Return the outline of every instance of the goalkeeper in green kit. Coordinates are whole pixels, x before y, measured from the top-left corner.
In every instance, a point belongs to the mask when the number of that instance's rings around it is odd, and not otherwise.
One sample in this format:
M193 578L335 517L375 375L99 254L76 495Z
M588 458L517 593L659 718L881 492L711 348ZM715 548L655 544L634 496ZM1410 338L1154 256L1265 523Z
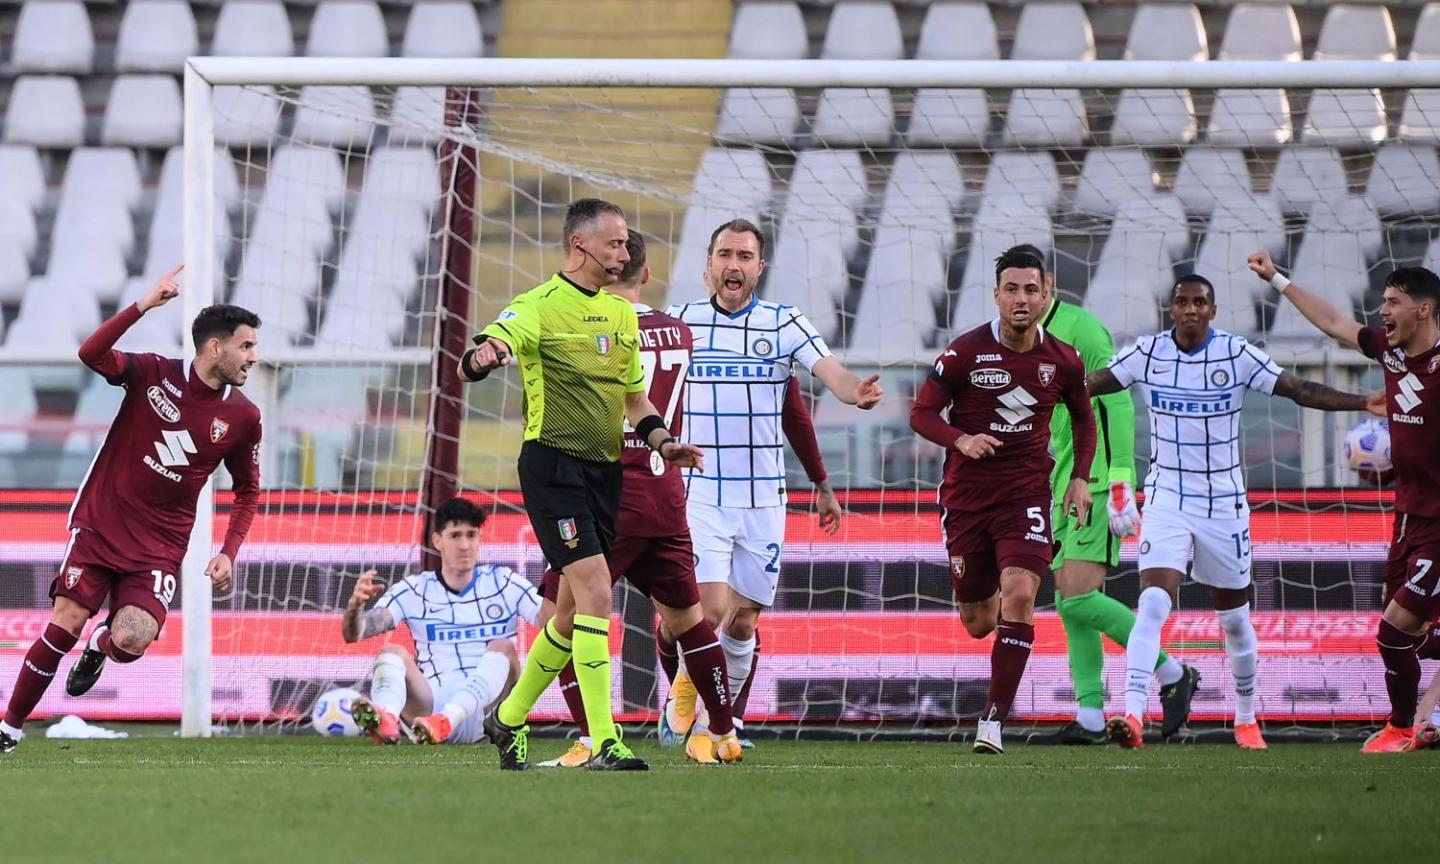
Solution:
M1051 520L1058 550L1053 563L1056 582L1056 602L1066 634L1070 671L1078 705L1075 719L1056 732L1055 744L1097 744L1106 743L1102 677L1104 660L1102 634L1124 648L1136 619L1133 610L1102 592L1107 575L1118 565L1121 537L1138 534L1140 522L1134 491L1134 406L1128 393L1122 392L1093 399L1099 439L1089 477L1093 498L1107 501L1108 523L1098 517L1099 507L1093 508L1082 525L1073 522L1056 506ZM1078 350L1087 371L1106 367L1115 352L1111 335L1095 317L1077 305L1061 301L1053 288L1053 270L1046 272L1051 303L1040 320L1046 332ZM1181 665L1162 650L1156 668L1163 710L1162 735L1169 737L1185 723L1200 677L1195 668ZM1052 415L1051 439L1055 462L1051 488L1064 489L1070 478L1073 463L1069 411L1059 404ZM1039 249L1027 244L1010 249L1046 259Z

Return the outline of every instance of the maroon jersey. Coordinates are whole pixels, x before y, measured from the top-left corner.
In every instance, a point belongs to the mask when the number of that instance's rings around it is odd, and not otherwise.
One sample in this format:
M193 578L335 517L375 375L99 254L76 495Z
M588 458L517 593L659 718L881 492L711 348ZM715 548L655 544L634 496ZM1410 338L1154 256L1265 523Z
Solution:
M1374 326L1360 329L1358 346L1366 356L1381 362L1384 372L1388 422L1396 484L1396 509L1401 513L1440 519L1440 430L1440 344L1415 357L1406 357L1402 348L1389 348L1384 327Z
M687 533L684 484L680 469L651 450L627 424L622 453L623 477L621 505L616 528L617 536L650 537L669 536ZM660 311L636 303L640 359L646 382L648 397L666 424L671 435L678 438L681 433L685 381L694 345L690 329L681 321Z
M175 568L184 557L194 522L197 498L207 479L223 460L234 481L235 505L222 551L234 559L255 512L259 486L258 454L261 432L259 409L234 387L210 388L182 361L151 354L134 354L110 350L110 346L140 315L131 305L101 326L80 349L84 362L126 391L122 404L79 490L71 510L69 528L90 531L105 547L115 570L144 570L152 567Z
M940 502L950 512L975 512L989 509L1020 494L1048 494L1053 460L1049 452L1050 422L1053 407L1063 400L1074 419L1076 466L1089 466L1096 442L1095 422L1086 387L1084 366L1076 350L1037 327L1038 341L1034 348L1021 354L1006 347L999 340L998 319L967 332L950 343L917 393L910 420L913 430L947 450ZM988 434L1002 442L993 455L973 461L952 446L962 434ZM948 406L948 421L939 413Z

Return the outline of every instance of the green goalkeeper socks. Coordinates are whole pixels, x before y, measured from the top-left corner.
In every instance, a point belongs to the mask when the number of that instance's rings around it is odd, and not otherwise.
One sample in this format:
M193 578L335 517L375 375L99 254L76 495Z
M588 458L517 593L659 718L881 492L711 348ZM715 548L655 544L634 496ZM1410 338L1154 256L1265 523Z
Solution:
M544 627L531 646L522 673L508 697L497 708L496 717L502 724L513 727L523 725L535 703L571 659L572 645L555 631L553 618Z
M1075 597L1060 598L1057 604L1066 633L1071 676L1078 704L1085 708L1103 709L1103 648L1100 638L1102 633L1122 647L1126 646L1135 621L1135 613L1120 602L1095 589ZM1155 665L1157 669L1169 659L1162 649Z
M612 715L611 697L610 654L608 641L609 623L608 618L577 614L575 618L573 662L574 670L582 698L591 738L598 746L605 741L619 738Z

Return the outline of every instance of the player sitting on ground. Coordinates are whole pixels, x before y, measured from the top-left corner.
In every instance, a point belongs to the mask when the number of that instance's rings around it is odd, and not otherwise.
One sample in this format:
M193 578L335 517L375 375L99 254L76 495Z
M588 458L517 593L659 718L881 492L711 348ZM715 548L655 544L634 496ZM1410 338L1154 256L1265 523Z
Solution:
M417 744L473 743L483 739L485 714L508 693L521 670L514 642L520 618L535 625L540 602L532 585L508 567L477 563L485 512L466 498L453 498L441 504L434 512L430 542L440 555L441 569L408 576L385 590L373 569L360 576L341 620L343 640L352 643L386 633L405 623L415 644L415 656L399 645L385 645L375 661L369 699L356 699L351 712L358 726L378 744L397 744L402 722L412 727ZM379 595L379 601L368 611L363 606Z
M1368 398L1342 392L1283 372L1270 357L1241 337L1210 327L1217 311L1212 284L1200 275L1189 275L1172 287L1169 310L1175 325L1171 331L1145 337L1113 359L1109 367L1089 374L1090 393L1099 396L1137 385L1144 389L1150 412L1152 461L1146 483L1144 519L1140 534L1141 591L1137 617L1127 648L1126 714L1112 718L1106 726L1112 739L1126 748L1142 748L1145 710L1163 627L1191 561L1193 579L1211 588L1213 605L1225 634L1225 645L1236 694L1234 736L1241 749L1266 749L1255 714L1257 642L1250 616L1251 552L1249 510L1239 443L1242 406L1246 390L1286 397L1301 406L1333 411L1365 411Z
M965 630L977 640L996 632L991 652L991 682L973 748L979 753L1003 753L1002 724L1008 716L1031 652L1035 593L1052 560L1050 422L1054 407L1063 401L1072 416L1074 466L1090 466L1096 447L1096 429L1081 359L1073 348L1049 336L1038 320L1050 303L1043 262L1031 254L1011 252L997 258L995 295L1000 318L969 331L951 342L923 383L911 410L911 426L918 435L947 449L940 494L943 527L951 568L951 579ZM1073 470L1060 512L1084 525L1092 503L1086 469Z
M65 692L78 697L92 689L109 659L126 664L140 659L163 627L193 528L198 495L222 460L234 479L234 505L220 553L210 560L205 573L219 591L229 590L234 560L256 513L259 490L260 413L239 391L256 359L259 318L243 308L219 304L202 309L190 328L197 355L191 363L155 355L120 352L111 346L148 311L179 296L176 266L140 300L103 323L78 349L81 361L112 384L127 389L122 404L76 498L69 523L70 541L50 593L55 603L49 625L26 654L0 726L0 755L16 750L24 723L55 676L61 658L75 645L86 621L109 599L110 619L93 628L85 650L69 671Z
M1440 541L1440 414L1440 278L1423 267L1396 268L1386 279L1380 314L1382 326L1363 327L1352 315L1280 275L1268 252L1261 251L1249 257L1250 268L1293 304L1313 324L1336 341L1382 363L1385 385L1385 411L1389 424L1396 485L1394 531L1386 562L1382 615L1377 628L1377 645L1386 670L1385 683L1392 710L1386 726L1368 739L1363 748L1366 753L1401 752L1413 746L1418 687L1421 675L1420 659L1440 659L1440 628L1432 625L1440 611Z

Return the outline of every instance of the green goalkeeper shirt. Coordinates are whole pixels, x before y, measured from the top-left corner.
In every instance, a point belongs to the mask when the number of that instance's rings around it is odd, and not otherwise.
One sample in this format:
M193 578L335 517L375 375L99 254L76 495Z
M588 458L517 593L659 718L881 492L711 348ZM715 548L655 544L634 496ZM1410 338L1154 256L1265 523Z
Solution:
M1088 476L1093 487L1114 482L1135 483L1134 443L1135 439L1134 419L1135 411L1129 391L1123 391L1092 399L1097 425L1098 438L1095 456ZM1100 321L1079 306L1054 299L1043 321L1046 332L1077 349L1087 371L1105 368L1115 353L1112 336ZM1064 489L1072 472L1073 448L1070 414L1061 403L1053 410L1051 426L1051 444L1055 459L1051 488L1058 490Z

